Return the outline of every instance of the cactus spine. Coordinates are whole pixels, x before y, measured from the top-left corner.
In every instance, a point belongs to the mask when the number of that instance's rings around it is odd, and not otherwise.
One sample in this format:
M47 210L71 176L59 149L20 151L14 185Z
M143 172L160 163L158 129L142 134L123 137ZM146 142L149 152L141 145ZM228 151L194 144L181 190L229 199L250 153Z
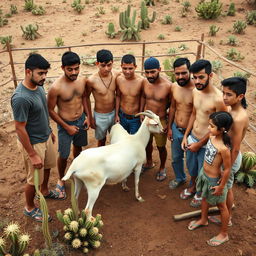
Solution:
M131 7L132 6L128 5L127 9L123 12L120 13L119 18L119 24L122 32L121 41L134 39L137 41L141 40L140 39L140 35L139 34L141 27L141 21L139 21L137 25L135 25L136 15L136 10L133 11L133 15L131 19L130 17Z
M151 18L148 17L148 9L145 2L143 0L141 3L141 19L142 25L141 23L141 28L146 30L147 29L150 27L150 23L153 23L155 20L156 16L156 12L154 10Z

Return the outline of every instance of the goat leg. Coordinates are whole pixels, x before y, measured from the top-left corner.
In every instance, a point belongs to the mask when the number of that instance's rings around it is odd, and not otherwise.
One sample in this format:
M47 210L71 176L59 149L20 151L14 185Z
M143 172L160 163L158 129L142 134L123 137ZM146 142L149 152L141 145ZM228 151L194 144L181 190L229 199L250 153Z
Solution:
M127 181L127 179L124 179L122 182L122 187L123 191L127 192L130 191L130 190L126 183Z
M135 195L136 199L140 202L144 202L145 200L140 196L139 191L139 180L142 167L142 164L135 167L135 169L134 178L135 176Z

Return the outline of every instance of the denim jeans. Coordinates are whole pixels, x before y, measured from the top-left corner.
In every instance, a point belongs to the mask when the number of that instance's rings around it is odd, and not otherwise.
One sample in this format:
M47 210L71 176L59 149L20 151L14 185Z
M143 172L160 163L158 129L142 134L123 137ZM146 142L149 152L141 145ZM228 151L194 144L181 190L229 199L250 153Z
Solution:
M186 179L186 175L184 169L184 152L181 147L181 143L184 135L178 128L176 124L173 121L172 128L172 138L173 140L171 144L172 156L172 166L175 174L175 178L177 182L185 181Z
M131 119L127 119L124 113L120 110L119 113L120 123L126 131L130 134L135 134L138 130L140 127L141 123L139 115L138 117L137 117L130 115Z
M206 150L205 146L203 146L196 152L192 152L188 150L187 149L186 156L186 162L187 166L190 176L195 177L197 177L199 172L203 166L205 151ZM194 142L198 142L199 140L191 134L190 133L191 138L193 141Z

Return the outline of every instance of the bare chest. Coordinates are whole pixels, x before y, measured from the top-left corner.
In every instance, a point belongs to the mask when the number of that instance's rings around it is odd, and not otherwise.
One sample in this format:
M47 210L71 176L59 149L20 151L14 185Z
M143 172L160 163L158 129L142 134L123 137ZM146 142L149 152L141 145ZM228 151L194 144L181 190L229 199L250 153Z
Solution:
M161 88L153 87L155 88L145 88L144 93L145 91L146 100L151 100L155 101L160 102L166 101L168 98L168 90L165 89L167 88L163 88L159 87Z
M61 101L65 101L68 102L78 98L81 98L84 92L84 86L80 85L76 85L74 86L62 86L61 90L60 91L59 98Z

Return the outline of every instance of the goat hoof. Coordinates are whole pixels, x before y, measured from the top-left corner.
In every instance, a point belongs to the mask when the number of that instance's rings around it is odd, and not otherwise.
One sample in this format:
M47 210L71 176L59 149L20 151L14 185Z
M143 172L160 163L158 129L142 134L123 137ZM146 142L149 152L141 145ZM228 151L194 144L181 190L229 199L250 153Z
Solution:
M127 192L131 191L130 190L128 186L124 186L123 189L123 191Z
M137 200L140 202L144 202L145 201L142 197L138 197Z

